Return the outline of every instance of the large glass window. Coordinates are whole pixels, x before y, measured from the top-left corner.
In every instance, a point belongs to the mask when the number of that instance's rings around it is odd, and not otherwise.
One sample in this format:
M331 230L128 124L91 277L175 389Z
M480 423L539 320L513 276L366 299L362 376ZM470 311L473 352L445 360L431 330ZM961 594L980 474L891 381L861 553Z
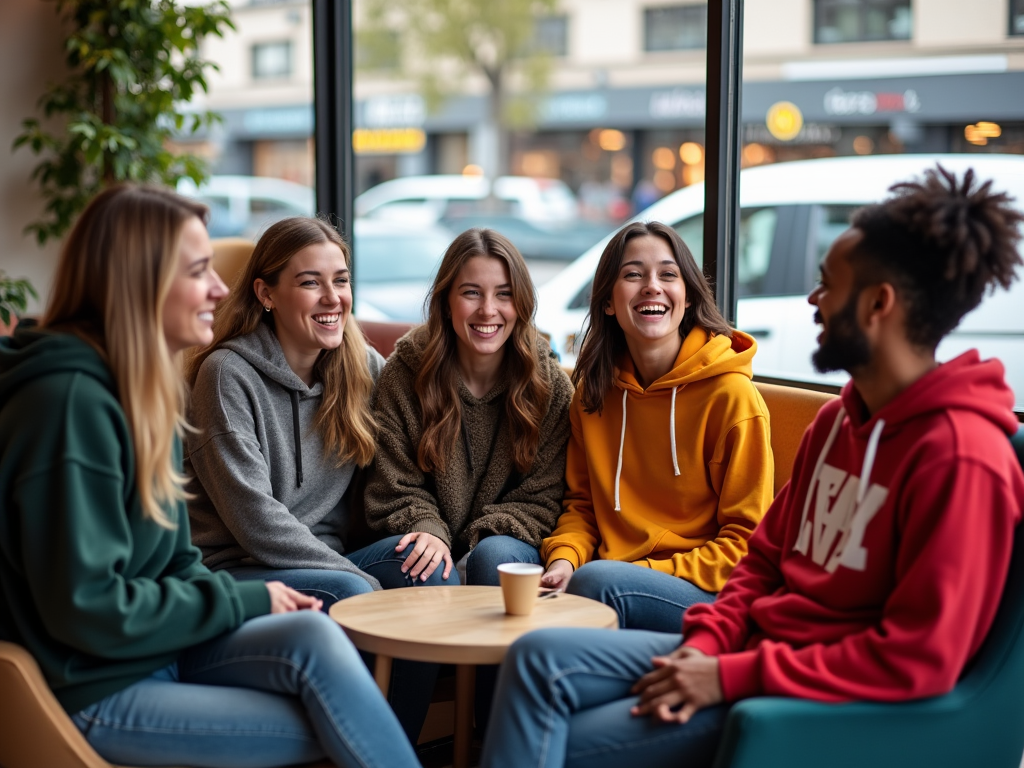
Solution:
M739 277L738 327L757 336L759 347L753 365L755 374L839 384L846 374L819 374L809 362L819 331L805 297L817 280L818 264L859 207L885 199L892 184L920 177L939 163L962 178L968 167L1000 189L1024 201L1024 105L1014 94L1024 91L1024 67L1013 64L1019 43L990 21L1005 15L1007 6L1002 0L976 0L972 3L924 3L914 6L916 29L911 30L911 3L907 0L816 0L803 11L814 18L778 17L767 0L751 0L745 4L741 202L744 210L772 207L779 211L772 254L759 294L743 290L755 263L741 244L736 271ZM1018 281L1010 291L997 290L940 344L937 354L943 362L970 348L1003 361L1022 407L1024 401L1024 285ZM810 56L799 29L813 28L816 44L909 39L912 34L921 47L850 46L828 58L826 47L817 47ZM968 37L977 48L968 55L962 46ZM1013 0L1011 15L1023 0Z
M563 15L538 18L536 22L535 37L531 47L535 50L543 51L553 56L566 56L568 51L568 17Z
M909 40L912 32L911 0L814 0L814 42L823 44L885 40Z
M706 47L707 33L707 4L695 4L644 9L644 49L649 52L695 49L702 49Z
M217 64L219 71L209 73L209 92L197 96L189 108L214 110L224 118L216 128L199 135L181 135L179 145L205 157L212 176L200 188L186 182L179 187L182 192L199 197L211 207L210 233L215 237L238 236L255 239L273 222L290 216L315 214L312 85L312 12L310 0L232 0L233 31L228 31L223 39L207 38L202 55Z

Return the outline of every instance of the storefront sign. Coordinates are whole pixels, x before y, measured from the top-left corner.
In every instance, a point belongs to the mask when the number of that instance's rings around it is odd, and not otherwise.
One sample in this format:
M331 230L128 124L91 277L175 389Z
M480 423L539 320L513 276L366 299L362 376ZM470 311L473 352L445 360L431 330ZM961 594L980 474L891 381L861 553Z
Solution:
M753 124L749 123L744 126L743 133L743 143L755 143L769 145L797 145L820 144L830 145L838 141L841 136L841 129L837 126L815 123L804 123L799 131L793 138L786 140L781 140L771 133L766 125L762 123Z
M308 135L312 133L313 127L313 112L311 104L293 107L275 108L262 108L246 110L242 120L244 129L247 134L260 136L273 135Z
M772 105L767 112L765 124L772 136L781 141L786 142L793 140L798 136L804 124L802 112L796 105L788 101L780 101Z
M856 115L872 115L878 113L915 113L921 109L921 101L916 91L909 89L901 92L846 91L837 86L826 92L824 96L824 109L827 114L839 116Z
M705 116L706 105L705 90L676 88L668 91L656 91L651 94L649 104L649 115L655 119L692 118L701 118Z
M422 127L426 117L426 111L423 99L418 95L373 96L364 102L361 124L367 127L375 128L398 127Z
M362 128L353 130L353 151L357 154L392 154L417 153L423 150L426 140L426 135L424 130L420 128L379 128L371 129Z
M599 120L608 113L608 100L603 94L564 94L550 97L540 107L540 117L542 121L547 123L572 122Z

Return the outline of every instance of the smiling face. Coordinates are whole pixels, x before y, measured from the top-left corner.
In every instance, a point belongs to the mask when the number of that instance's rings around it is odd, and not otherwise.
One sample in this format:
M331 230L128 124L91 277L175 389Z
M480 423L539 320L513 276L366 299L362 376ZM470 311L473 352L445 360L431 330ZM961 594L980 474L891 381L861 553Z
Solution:
M814 321L823 327L818 337L818 348L812 355L812 364L820 372L843 370L850 372L870 362L872 354L869 342L859 324L857 315L860 293L856 288L856 276L848 257L862 240L862 233L851 228L838 237L821 263L821 279L808 298L808 302L817 309L814 315Z
M644 235L630 239L624 250L622 261L605 313L614 316L625 335L627 343L631 350L669 344L680 345L679 328L688 305L686 288L678 265L668 244L660 236Z
M212 267L213 249L205 227L198 217L190 217L182 228L177 262L169 291L164 302L162 317L163 330L167 345L172 354L194 346L205 346L213 341L213 312L218 302L227 295L228 289Z
M296 371L312 365L322 350L336 349L342 344L344 328L352 306L352 298L349 269L342 251L335 243L324 242L307 246L294 254L279 275L276 286L271 286L261 279L255 281L254 287L261 304L273 312L275 333L289 362Z
M452 325L457 337L459 356L467 360L491 356L503 352L505 343L511 334L517 321L517 314L513 300L511 282L508 267L502 259L486 256L475 256L468 259L460 269L449 292L448 303Z

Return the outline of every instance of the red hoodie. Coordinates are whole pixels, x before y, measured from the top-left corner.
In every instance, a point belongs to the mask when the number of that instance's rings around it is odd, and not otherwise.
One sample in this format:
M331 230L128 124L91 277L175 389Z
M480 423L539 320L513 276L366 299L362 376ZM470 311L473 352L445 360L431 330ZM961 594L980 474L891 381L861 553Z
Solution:
M697 605L685 613L685 644L719 657L723 694L728 702L757 695L781 695L833 702L857 700L895 701L947 693L984 639L997 610L1009 564L1014 530L1024 507L1024 476L1007 438L1018 426L1001 362L981 361L974 350L932 370L866 421L864 404L851 381L839 399L825 406L803 437L791 481L783 488L749 542L749 550L714 603Z

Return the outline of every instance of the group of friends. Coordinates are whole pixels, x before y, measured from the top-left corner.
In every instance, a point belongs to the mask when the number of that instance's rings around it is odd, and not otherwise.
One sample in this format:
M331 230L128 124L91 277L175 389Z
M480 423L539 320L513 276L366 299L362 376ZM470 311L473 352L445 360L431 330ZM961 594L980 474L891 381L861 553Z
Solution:
M474 228L455 237L442 260L425 306L426 322L402 337L386 361L369 345L353 316L350 250L332 226L315 218L289 218L267 229L230 291L215 271L204 206L161 188L126 184L100 192L80 217L64 246L45 316L0 343L0 637L27 647L77 728L105 759L129 765L278 766L328 759L340 766L418 766L414 744L438 673L435 665L396 661L389 697L381 695L362 657L324 612L337 601L373 590L497 583L497 565L521 561L545 566L542 586L599 600L615 608L623 631L565 629L534 631L514 643L503 665L478 675L477 726L485 731L483 767L588 765L710 766L732 703L768 693L826 701L897 701L947 693L985 638L999 603L1024 502L1024 477L1007 438L1019 428L1001 362L970 352L938 365L935 348L992 286L1009 287L1019 264L1021 214L989 184L937 168L857 213L827 254L809 301L822 328L813 362L821 370L847 370L852 379L804 433L790 481L775 495L769 412L751 380L756 341L726 322L698 265L677 232L659 222L629 223L611 238L596 269L587 324L571 381L534 325L535 291L521 254L498 232Z

